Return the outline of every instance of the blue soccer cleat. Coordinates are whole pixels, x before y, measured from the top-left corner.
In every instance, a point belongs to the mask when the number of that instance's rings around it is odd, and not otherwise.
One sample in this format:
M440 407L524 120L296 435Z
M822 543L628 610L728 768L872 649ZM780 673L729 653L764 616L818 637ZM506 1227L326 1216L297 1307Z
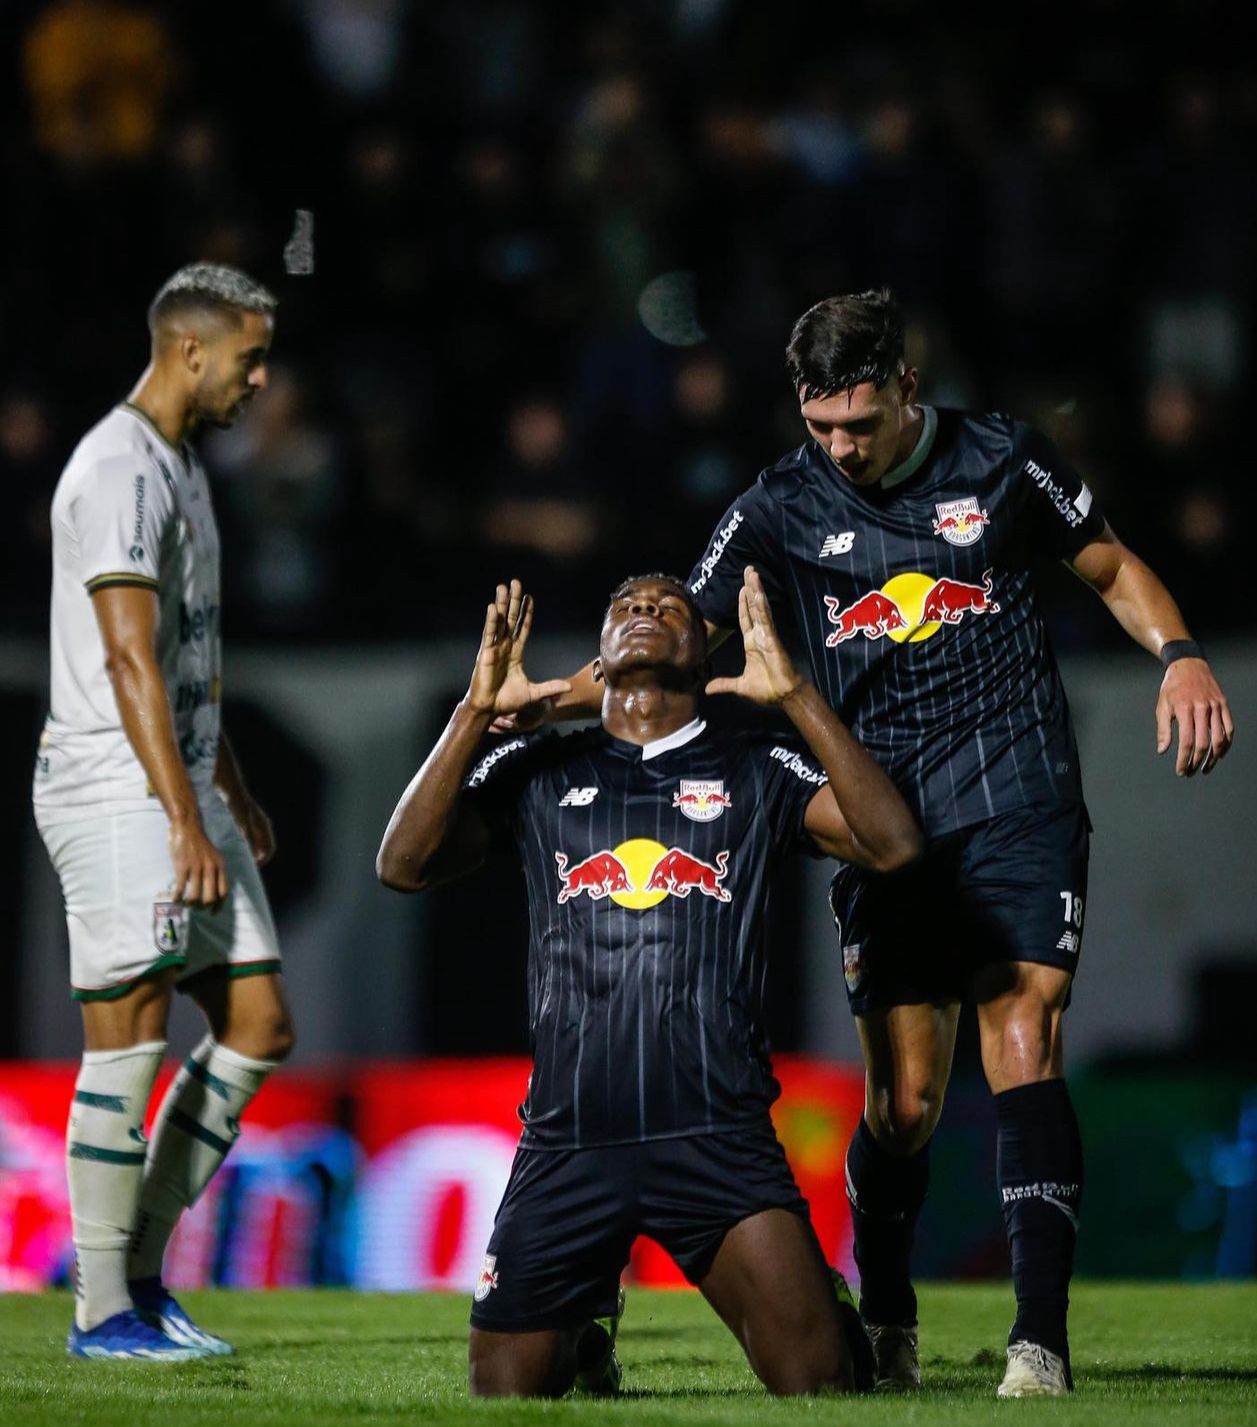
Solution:
M210 1355L206 1349L174 1341L131 1309L114 1314L92 1329L84 1330L73 1324L67 1339L66 1349L68 1356L95 1359L176 1362L198 1360Z
M144 1321L160 1331L172 1341L186 1347L199 1349L203 1355L220 1356L230 1355L235 1351L230 1343L204 1330L194 1323L157 1277L129 1281L128 1288L137 1311Z

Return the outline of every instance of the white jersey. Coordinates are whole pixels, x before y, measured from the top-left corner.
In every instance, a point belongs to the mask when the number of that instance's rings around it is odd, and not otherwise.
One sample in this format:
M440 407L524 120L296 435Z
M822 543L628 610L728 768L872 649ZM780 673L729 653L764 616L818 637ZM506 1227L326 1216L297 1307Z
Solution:
M92 593L113 585L154 589L159 600L157 655L169 698L179 750L199 799L211 793L219 739L221 671L219 537L204 469L188 446L177 452L137 409L121 404L93 428L78 445L59 480L52 504L51 700L36 765L33 797L41 814L74 815L152 804L155 795L126 735L105 665L103 644L92 603Z

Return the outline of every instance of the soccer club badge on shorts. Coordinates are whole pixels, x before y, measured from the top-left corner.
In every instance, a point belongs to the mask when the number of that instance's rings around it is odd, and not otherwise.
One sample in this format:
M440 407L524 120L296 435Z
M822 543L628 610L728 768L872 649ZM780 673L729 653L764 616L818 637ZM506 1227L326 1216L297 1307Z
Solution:
M685 817L696 822L707 822L718 818L731 803L730 797L725 793L723 780L689 780L681 779L678 791L673 794L673 807L680 810Z
M153 905L153 929L154 943L158 951L165 955L181 953L186 950L188 922L188 908L183 904L171 901L155 901Z
M853 993L857 991L863 972L862 955L863 949L862 944L845 944L842 949L843 961L843 973L849 991Z
M473 1296L475 1302L483 1302L488 1296L490 1292L498 1286L498 1274L496 1270L496 1256L492 1254L485 1254L477 1284Z

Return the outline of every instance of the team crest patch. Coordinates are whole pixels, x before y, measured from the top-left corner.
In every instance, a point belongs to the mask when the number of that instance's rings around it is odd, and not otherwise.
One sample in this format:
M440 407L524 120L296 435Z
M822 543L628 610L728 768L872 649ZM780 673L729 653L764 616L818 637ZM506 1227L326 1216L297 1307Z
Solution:
M985 527L990 523L988 512L979 508L978 500L972 496L956 500L936 504L937 519L933 521L933 533L941 536L950 543L957 546L967 546L979 540Z
M843 947L843 971L848 990L854 993L857 989L863 973L862 956L863 947L859 944L848 944Z
M731 798L725 793L723 780L680 780L679 790L674 794L672 807L682 812L684 816L696 822L709 822L719 817L725 809L731 806Z
M498 1285L498 1273L496 1269L496 1256L492 1254L485 1254L480 1273L473 1295L475 1302L483 1302Z
M158 951L164 954L179 953L186 949L188 920L188 908L183 904L167 901L156 901L153 905L153 927L154 943Z

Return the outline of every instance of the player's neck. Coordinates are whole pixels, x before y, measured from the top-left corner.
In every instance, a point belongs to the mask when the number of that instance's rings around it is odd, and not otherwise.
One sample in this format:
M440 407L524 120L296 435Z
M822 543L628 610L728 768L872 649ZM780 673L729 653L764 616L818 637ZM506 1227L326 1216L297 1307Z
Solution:
M900 466L912 456L924 434L925 428L924 413L920 404L915 402L906 408L904 423L896 449L891 471Z
M195 424L189 402L185 397L172 391L155 367L150 364L128 396L127 403L141 413L172 448L179 452Z
M635 686L631 684L605 688L601 714L603 727L612 737L641 746L666 737L693 721L698 713L696 696L692 689L678 690L662 687L658 684Z

